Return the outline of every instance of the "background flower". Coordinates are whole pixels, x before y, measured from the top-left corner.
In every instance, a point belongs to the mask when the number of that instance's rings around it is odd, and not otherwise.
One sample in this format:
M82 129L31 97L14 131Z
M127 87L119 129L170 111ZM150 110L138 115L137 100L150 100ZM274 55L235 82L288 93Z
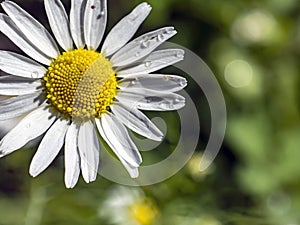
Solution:
M105 218L110 224L123 225L150 225L155 224L155 222L159 216L159 210L152 199L146 196L142 189L138 188L133 188L121 186L116 186L107 192L107 198L100 204L99 209L99 214L100 218Z

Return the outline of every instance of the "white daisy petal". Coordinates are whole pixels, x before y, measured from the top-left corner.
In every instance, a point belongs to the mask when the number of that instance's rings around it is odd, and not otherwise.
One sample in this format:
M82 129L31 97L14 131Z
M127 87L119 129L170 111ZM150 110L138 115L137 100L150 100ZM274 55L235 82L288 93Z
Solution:
M0 95L12 96L16 95L20 95L31 94L38 91L42 84L40 80L33 80L15 77L9 76L3 76L5 77L0 77Z
M115 153L119 159L120 161L128 172L131 178L137 178L139 176L139 172L138 167L133 166L128 163L128 162L123 159L121 155L119 155L116 151Z
M107 21L107 1L105 0L87 0L84 19L84 35L86 44L88 49L96 50L102 40L102 39L105 29Z
M164 42L173 36L177 33L174 29L173 27L166 27L145 34L137 38L126 45L121 49L114 55L112 56L111 61L115 67L124 66L125 66L134 62L148 55L149 54L156 48Z
M135 145L132 141L124 125L120 122L118 120L114 115L110 114L103 114L101 117L101 126L99 120L95 120L100 133L103 138L111 148L117 155L122 157L125 160L131 165L137 168L142 161L141 156L137 149Z
M185 78L178 76L172 75L150 74L147 74L143 75L137 75L129 76L119 81L119 87L122 89L127 90L133 88L139 88L150 89L155 91L166 92L174 92L182 90L187 84L187 82Z
M58 154L62 147L63 146L66 132L69 126L69 121L65 120L62 120L58 119L51 127L47 132L41 142L36 153L35 154L31 162L29 172L31 176L35 177L45 170L55 158Z
M146 89L130 89L130 91L120 91L116 97L120 102L125 103L143 110L164 111L178 110L179 109L185 106L185 98L177 94L173 93L167 93L154 91Z
M99 165L99 142L96 131L92 122L90 121L89 121L82 124L79 129L78 140L78 145L80 157L82 175L84 179L87 183L94 181L96 179Z
M0 121L6 120L10 119L15 118L31 111L39 106L43 103L44 99L44 97L40 95L42 93L40 92L38 93L30 94L26 95L22 95L5 100L0 102Z
M7 16L3 14L0 14L0 31L3 33L13 42L23 51L29 56L39 62L43 64L48 65L51 63L51 58L45 55L44 53L32 46L31 42L28 40L16 26L12 20Z
M120 161L126 169L132 178L137 178L139 175L138 167L134 166L133 166L130 164L125 160L123 158L119 151L114 151L114 152L119 159ZM97 123L98 130L100 134L103 138L108 144L109 146L113 146L112 145L109 140L105 133L104 128L103 128L100 120L96 120L96 125Z
M0 51L0 70L13 75L18 76L30 78L42 78L46 72L47 70L42 66L36 62L28 58L16 53L7 51Z
M130 129L139 134L150 139L158 141L161 141L163 137L163 133L140 111L134 107L130 108L124 105L120 104L113 104L115 105L111 105L111 109L115 116L125 125Z
M57 41L62 48L66 51L73 49L73 42L71 36L69 25L69 22L67 14L61 1L59 0L45 0L44 2L46 11L50 26Z
M56 58L59 54L59 50L55 42L50 34L43 25L42 25L35 19L15 3L10 1L5 1L0 4L8 15L22 32L31 42L33 44L44 53L49 57Z
M87 0L81 0L83 1L75 0L71 0L70 19L70 28L71 32L74 42L78 49L79 48L83 48L85 44L84 37L84 29L83 31L84 24L83 26L84 20L84 16L85 8Z
M40 93L36 93L24 95L22 95L15 97L10 98L3 100L0 101L0 106L2 107L9 106L9 105L17 103L21 101L25 101L25 99L31 98L35 98L39 96L41 92Z
M136 167L134 167L129 164L124 160L121 158L120 159L121 162L128 172L131 178L138 178L139 174L138 168Z
M43 134L52 124L56 119L49 110L42 106L29 114L14 128L0 141L0 158L22 147L30 141Z
M114 151L114 152L119 159L120 161L126 169L132 178L137 178L139 175L138 166L134 166L127 162L121 154L121 152L119 151ZM113 144L106 135L106 131L104 131L104 128L100 120L96 120L96 125L97 123L98 130L100 134L107 144L114 150L113 145Z
M118 23L114 26L107 36L103 44L101 52L102 52L105 57L110 56L122 47L133 37L137 30L145 19L146 19L152 9L150 5L146 3L142 3L136 7L130 14L125 17Z
M76 124L72 123L68 129L65 139L65 153L64 157L65 165L65 184L67 188L73 188L76 184L78 180L80 172L80 160L77 145L78 132L78 128Z
M139 74L145 74L153 72L161 69L174 64L184 59L184 51L180 49L167 49L165 50L161 50L153 52L150 55L143 59L143 61L139 63L136 64L138 65L131 66L128 68L123 68L118 71L117 74L118 77L125 77L130 75Z

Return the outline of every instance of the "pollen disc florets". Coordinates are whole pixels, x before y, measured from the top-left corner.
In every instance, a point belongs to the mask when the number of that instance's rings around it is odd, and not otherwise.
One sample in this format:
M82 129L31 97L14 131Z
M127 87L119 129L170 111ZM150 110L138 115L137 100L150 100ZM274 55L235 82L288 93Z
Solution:
M115 73L112 68L112 63L101 54L91 50L78 49L67 52L64 52L62 55L58 56L56 60L51 63L44 77L45 85L47 92L47 98L56 109L68 117L83 119L88 119L92 117L100 118L101 114L107 111L107 109L113 102L117 89L117 83Z

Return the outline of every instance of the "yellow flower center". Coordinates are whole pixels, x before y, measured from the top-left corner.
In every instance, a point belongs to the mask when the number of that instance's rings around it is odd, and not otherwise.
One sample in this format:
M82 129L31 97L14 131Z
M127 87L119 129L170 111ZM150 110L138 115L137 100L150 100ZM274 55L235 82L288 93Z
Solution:
M47 92L47 98L51 104L53 106L60 112L68 118L71 118L83 120L93 117L100 118L102 113L105 113L113 102L117 91L117 81L111 62L105 58L102 54L91 50L79 49L65 52L54 60L48 68L47 72L44 77L45 85Z
M144 199L140 199L140 200L133 203L129 208L131 217L137 222L141 225L152 225L158 213L157 209L156 207L152 201L146 198Z

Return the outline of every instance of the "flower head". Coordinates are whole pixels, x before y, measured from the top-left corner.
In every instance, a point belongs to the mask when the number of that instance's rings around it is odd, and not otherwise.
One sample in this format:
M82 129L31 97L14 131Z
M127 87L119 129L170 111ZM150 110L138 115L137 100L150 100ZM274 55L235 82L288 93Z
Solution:
M98 132L111 148L133 178L138 177L138 168L142 161L141 155L129 136L127 128L141 135L156 141L162 141L163 133L139 110L167 111L180 109L185 103L184 97L174 93L186 87L186 80L180 76L171 75L153 74L153 72L182 60L185 53L179 49L154 50L161 44L176 34L174 27L166 27L145 34L131 41L130 40L152 9L147 3L142 3L113 27L103 42L99 51L107 21L107 0L72 0L69 18L60 0L44 0L45 7L50 26L55 38L35 19L14 2L6 0L0 4L7 14L0 14L0 30L29 57L8 51L0 51L0 69L8 75L0 77L0 95L10 96L10 98L0 101L0 121L26 115L0 142L0 156L4 156L17 150L39 136L44 135L30 166L30 175L36 176L45 170L64 146L65 174L65 183L68 188L75 187L81 170L84 181L89 182L96 180L99 163L99 148Z
M154 224L156 220L159 216L159 209L152 198L146 196L142 189L138 188L131 188L120 186L116 186L109 191L107 199L100 205L99 210L99 214L101 217L106 219L113 224L128 225L149 225ZM113 208L115 210L110 210Z

